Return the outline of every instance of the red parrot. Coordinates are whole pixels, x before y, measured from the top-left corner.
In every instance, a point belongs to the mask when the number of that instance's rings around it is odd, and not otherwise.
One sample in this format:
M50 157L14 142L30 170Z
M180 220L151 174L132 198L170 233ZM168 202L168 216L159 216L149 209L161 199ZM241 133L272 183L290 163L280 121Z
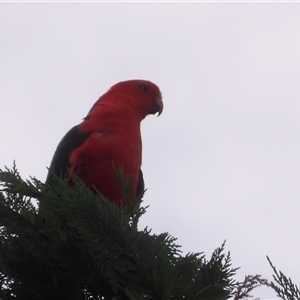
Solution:
M158 87L153 82L142 80L130 80L117 83L98 99L82 122L70 129L60 142L54 154L46 181L46 183L50 182L54 174L58 176L62 176L71 184L69 172L78 175L87 186L92 188L94 186L97 190L111 201L119 205L123 203L121 187L117 179L116 166L123 168L124 173L129 179L132 187L131 200L144 190L143 174L140 168L142 160L142 143L140 129L140 122L149 114L162 113L163 107L162 96Z

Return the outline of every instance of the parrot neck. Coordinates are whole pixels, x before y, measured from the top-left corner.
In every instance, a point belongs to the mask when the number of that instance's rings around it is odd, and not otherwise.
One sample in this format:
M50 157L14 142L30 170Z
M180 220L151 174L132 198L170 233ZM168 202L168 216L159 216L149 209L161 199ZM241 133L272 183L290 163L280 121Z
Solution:
M113 133L119 133L126 132L136 137L140 137L140 124L142 119L135 114L129 109L124 113L124 109L121 109L122 113L118 110L113 109L109 109L105 107L101 107L101 109L94 108L79 126L81 130L81 132L85 133L98 132L110 134Z

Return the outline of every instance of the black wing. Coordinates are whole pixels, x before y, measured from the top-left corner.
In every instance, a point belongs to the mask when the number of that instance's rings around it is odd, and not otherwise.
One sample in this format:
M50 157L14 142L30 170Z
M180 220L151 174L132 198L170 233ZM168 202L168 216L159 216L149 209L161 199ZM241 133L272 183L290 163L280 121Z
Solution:
M70 155L72 151L80 146L86 141L90 134L83 134L78 131L78 126L74 126L73 128L69 130L63 138L58 145L53 157L49 170L46 181L46 183L50 182L52 179L54 173L57 176L65 177L67 175L68 169L70 166L69 161Z
M144 193L145 186L144 183L143 174L140 168L139 173L139 178L137 187L136 196L141 195L139 194Z

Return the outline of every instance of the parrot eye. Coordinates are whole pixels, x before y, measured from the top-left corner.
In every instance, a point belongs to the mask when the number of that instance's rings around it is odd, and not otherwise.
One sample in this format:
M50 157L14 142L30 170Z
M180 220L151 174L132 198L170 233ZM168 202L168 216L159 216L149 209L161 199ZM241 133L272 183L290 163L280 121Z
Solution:
M140 84L140 89L144 92L148 93L149 91L149 87L146 85L142 84L141 86Z

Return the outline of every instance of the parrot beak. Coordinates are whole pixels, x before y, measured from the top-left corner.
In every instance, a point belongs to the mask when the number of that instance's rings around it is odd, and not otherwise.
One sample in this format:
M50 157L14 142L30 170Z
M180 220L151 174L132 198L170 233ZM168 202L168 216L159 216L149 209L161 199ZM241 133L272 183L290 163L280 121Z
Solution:
M154 114L158 113L158 116L160 116L160 114L161 114L163 110L163 106L162 97L160 96L161 97L157 97L155 102L152 108L151 113Z
M160 97L157 99L158 107L159 107L158 112L158 116L162 113L163 109L164 106L162 101L162 97Z

